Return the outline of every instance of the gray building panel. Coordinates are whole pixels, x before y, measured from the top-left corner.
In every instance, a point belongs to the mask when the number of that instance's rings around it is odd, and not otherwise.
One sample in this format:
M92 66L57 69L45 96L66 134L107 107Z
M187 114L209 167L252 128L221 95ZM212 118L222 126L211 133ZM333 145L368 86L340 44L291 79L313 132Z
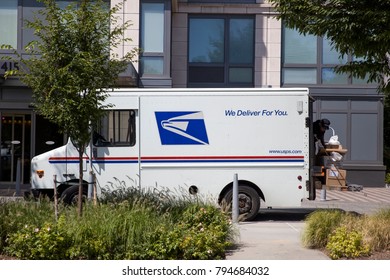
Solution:
M356 184L360 184L367 187L384 187L385 166L383 164L383 95L377 93L376 89L327 88L311 88L310 91L315 101L313 105L313 120L323 118L328 118L343 147L348 150L343 159L342 163L342 167L347 170L347 182ZM328 130L325 139L329 139L332 135L332 131Z

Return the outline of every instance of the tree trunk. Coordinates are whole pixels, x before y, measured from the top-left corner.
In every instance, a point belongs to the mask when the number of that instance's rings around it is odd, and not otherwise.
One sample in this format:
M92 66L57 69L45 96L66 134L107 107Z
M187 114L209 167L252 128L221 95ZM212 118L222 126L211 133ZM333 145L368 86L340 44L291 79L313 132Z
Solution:
M82 216L82 212L83 194L83 152L85 148L85 146L83 145L79 147L79 184L78 203L78 216L80 217Z

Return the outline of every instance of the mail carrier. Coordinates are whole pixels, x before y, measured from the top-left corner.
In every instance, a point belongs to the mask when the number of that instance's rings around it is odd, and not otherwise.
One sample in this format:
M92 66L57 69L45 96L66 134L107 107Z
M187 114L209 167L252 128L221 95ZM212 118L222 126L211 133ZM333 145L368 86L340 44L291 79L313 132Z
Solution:
M194 195L212 199L217 203L231 201L233 181L237 173L239 189L239 205L240 213L246 213L248 221L256 216L260 208L300 206L302 199L313 197L313 189L310 185L310 136L310 103L308 90L298 88L284 89L262 88L250 89L114 89L105 102L113 105L109 110L105 118L100 121L100 130L93 133L93 141L84 154L84 178L90 178L91 171L95 174L98 193L105 188L112 188L116 180L143 188L160 187L184 190ZM35 193L51 193L54 187L53 178L55 174L59 183L57 189L63 200L69 202L78 195L78 173L79 164L78 153L71 140L66 145L37 156L32 159L31 186ZM85 194L89 183L85 180Z

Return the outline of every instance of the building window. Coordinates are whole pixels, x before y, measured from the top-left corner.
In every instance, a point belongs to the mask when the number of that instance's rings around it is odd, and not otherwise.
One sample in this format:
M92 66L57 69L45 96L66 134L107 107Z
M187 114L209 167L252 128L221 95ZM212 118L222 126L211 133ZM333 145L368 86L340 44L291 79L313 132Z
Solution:
M0 45L3 44L12 46L13 48L17 48L17 24L18 20L17 15L18 4L18 0L2 0L0 3Z
M355 58L351 56L341 56L332 46L330 41L326 38L300 34L297 30L284 27L283 32L282 63L282 84L285 85L312 85L316 84L331 85L349 85L354 84L360 86L367 85L367 79L356 79L347 74L337 74L334 70L336 66L343 65Z
M141 7L141 49L142 53L140 62L141 66L141 76L154 75L164 75L164 54L165 14L165 10L164 3L152 2L142 2Z
M317 38L311 35L303 36L295 30L286 28L284 30L284 41L283 39L284 45L283 52L284 64L316 64L317 60Z
M235 3L239 4L246 3L256 3L256 0L188 0L189 3L225 3Z
M254 48L254 31L255 25L253 17L239 17L229 16L207 17L198 17L194 16L189 18L188 76L188 87L205 87L209 86L214 87L243 86L253 86Z

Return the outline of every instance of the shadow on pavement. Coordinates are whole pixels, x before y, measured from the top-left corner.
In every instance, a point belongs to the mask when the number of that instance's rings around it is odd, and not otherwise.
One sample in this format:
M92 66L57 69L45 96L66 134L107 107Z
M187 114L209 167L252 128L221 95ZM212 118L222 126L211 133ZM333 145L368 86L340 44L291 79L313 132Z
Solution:
M305 221L308 215L315 211L322 210L336 210L340 211L347 212L357 215L362 215L354 211L346 211L342 209L334 208L327 208L323 209L319 208L282 208L280 209L261 209L256 217L252 222L261 221Z
M319 209L315 208L284 208L282 209L261 209L255 220L253 220L253 222L258 221L304 221L309 214Z

